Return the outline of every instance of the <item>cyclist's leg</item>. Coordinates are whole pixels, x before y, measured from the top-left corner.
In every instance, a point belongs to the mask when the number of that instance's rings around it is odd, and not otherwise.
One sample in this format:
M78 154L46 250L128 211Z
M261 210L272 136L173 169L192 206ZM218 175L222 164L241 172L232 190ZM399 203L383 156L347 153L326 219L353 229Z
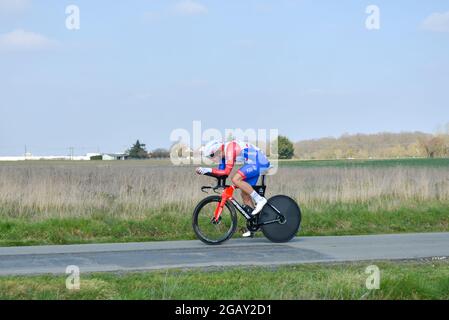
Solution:
M254 190L252 186L256 183L258 178L257 167L252 165L245 165L239 170L232 180L235 185L241 189L242 195L243 200L245 204L251 207L255 207L252 201L251 194ZM253 180L256 179L256 182Z
M257 192L255 192L252 186L256 185L260 175L260 167L254 164L247 164L240 169L237 174L234 178L233 181L238 187L242 189L242 191L250 195L252 199L256 203L256 207L254 211L254 215L260 212L267 201L264 197L260 196Z
M247 164L241 168L233 179L234 184L241 188L242 192L242 196L244 199L246 205L250 205L251 207L254 207L253 203L254 197L255 192L252 186L256 185L260 175L259 168L255 165L251 165ZM252 231L248 231L243 234L245 238L254 236ZM257 194L259 200L264 199ZM250 201L251 205L249 203ZM257 210L257 204L256 207Z
M241 191L241 196L244 204L249 207L252 208L254 208L254 204L250 195L243 191Z
M245 193L249 195L254 191L254 190L250 183L248 183L248 176L251 180L251 178L256 170L256 166L246 165L240 169L232 179L232 182L240 189Z

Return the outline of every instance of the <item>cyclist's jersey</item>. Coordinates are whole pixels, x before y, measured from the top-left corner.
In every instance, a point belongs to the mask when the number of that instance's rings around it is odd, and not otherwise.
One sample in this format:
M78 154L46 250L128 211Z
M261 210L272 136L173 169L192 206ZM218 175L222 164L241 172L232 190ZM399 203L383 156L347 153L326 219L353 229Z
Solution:
M224 157L223 157L222 161L217 169L213 169L212 173L216 176L229 176L235 164L238 163L244 164L244 167L238 172L246 178L247 174L243 168L252 168L252 171L256 171L258 176L261 170L269 167L270 163L264 153L258 148L252 144L239 141L232 141L223 145L222 149Z

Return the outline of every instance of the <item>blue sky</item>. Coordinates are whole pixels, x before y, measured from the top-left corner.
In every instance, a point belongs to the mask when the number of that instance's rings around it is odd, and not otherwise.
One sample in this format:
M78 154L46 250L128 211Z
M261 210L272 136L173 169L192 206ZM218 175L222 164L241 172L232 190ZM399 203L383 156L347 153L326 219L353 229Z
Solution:
M121 151L139 137L151 149L170 146L169 135L176 127L191 130L193 120L201 120L204 128L274 128L294 140L340 135L344 133L369 133L383 131L432 131L449 121L449 2L441 0L426 1L238 0L164 0L105 1L15 0L0 0L0 155L22 155L25 144L34 154L66 154L70 146L75 147L75 153ZM80 31L66 29L66 5L78 5L80 12ZM380 30L368 30L365 26L367 5L377 5L380 10Z

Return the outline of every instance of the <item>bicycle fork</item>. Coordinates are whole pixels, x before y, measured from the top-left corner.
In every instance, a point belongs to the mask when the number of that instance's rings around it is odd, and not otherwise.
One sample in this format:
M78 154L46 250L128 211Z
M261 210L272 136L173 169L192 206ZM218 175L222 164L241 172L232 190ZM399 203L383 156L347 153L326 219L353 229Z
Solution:
M215 222L219 223L218 222L222 213L223 209L226 204L226 203L228 200L232 200L234 192L236 188L235 186L230 186L226 188L222 194L222 198L215 211L214 216Z

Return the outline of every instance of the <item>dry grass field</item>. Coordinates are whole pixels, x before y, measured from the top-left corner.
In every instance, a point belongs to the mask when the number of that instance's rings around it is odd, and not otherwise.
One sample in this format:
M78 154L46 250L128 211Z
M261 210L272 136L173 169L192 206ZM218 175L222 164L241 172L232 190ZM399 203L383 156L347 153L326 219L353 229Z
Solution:
M159 239L157 235L151 235L152 228L159 224L158 229L169 232L170 225L180 233L173 232L173 238L190 238L190 216L196 203L206 195L200 191L200 186L214 183L212 178L196 176L193 167L175 167L164 161L127 161L123 162L92 162L86 163L64 162L44 162L4 163L0 166L0 238L6 243L10 241L20 243L17 223L26 231L28 226L52 221L62 235L55 240L47 240L43 242L63 242L64 235L55 221L94 221L113 224L117 221L146 222L151 230L144 230L134 239L130 231L130 240L149 239ZM304 212L304 234L321 234L358 233L370 233L369 226L377 221L385 225L379 232L432 230L446 230L449 219L449 171L446 166L315 166L311 165L303 166L288 165L280 167L276 175L268 177L268 195L283 194L289 195L299 202ZM83 226L78 226L79 237L73 242L94 241L100 232L93 230L88 238L83 238ZM34 237L40 238L34 230L27 240L33 243ZM409 230L399 228L408 225L415 225ZM396 226L396 230L387 228L389 223ZM162 239L171 238L164 231ZM122 235L117 235L117 240L124 239ZM381 214L389 215L380 219ZM14 236L10 240L6 234ZM38 230L45 230L43 226Z
M0 190L1 216L37 220L41 219L67 217L88 217L98 211L108 211L112 216L134 218L145 217L158 209L167 208L180 214L190 213L195 204L204 196L199 187L215 182L210 178L196 176L192 167L173 167L169 165L136 165L134 161L128 163L87 165L46 163L23 165L0 165ZM407 167L383 168L345 168L281 167L276 175L268 177L269 195L286 194L294 198L305 207L316 209L336 203L370 203L373 210L398 207L411 202L434 201L449 201L449 170L442 168L411 168Z

